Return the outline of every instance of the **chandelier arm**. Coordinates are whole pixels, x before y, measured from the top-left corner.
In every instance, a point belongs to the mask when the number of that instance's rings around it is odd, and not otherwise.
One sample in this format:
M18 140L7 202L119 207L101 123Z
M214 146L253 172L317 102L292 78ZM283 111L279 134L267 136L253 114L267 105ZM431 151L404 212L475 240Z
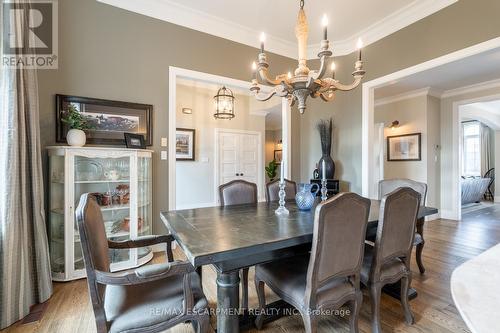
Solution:
M320 67L318 71L314 71L312 75L310 76L314 79L312 80L317 80L323 78L324 74L325 75L327 64L326 66L326 61L328 57L324 55L320 59Z
M323 101L328 102L332 101L335 97L334 93L333 92L332 90L330 93L331 94L326 95L325 93L321 93L320 96Z
M261 79L271 85L277 86L278 85L283 81L279 79L271 79L269 76L268 69L266 68L261 66L259 69L259 72Z
M343 91L349 91L355 89L361 82L363 77L361 76L355 76L354 78L354 82L350 84L343 84L335 80L331 80L333 81L330 83L330 89L334 88L332 89Z
M273 91L268 94L260 93L256 93L254 94L255 98L259 101L266 101L273 97L276 93L277 92Z

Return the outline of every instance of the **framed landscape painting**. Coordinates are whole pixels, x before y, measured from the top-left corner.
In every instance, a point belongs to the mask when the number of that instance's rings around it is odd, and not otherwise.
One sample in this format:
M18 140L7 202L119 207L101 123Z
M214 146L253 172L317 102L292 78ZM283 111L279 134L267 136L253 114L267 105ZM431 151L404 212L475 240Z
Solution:
M195 160L195 129L176 128L176 160L193 161Z
M387 161L421 161L421 133L413 133L409 134L394 136L387 136Z
M152 145L152 105L99 99L83 97L63 95L56 95L56 141L62 143L66 142L66 134L69 129L62 121L62 112L67 111L69 105L73 105L90 123L91 129L86 131L87 140L87 144L115 145L126 145L124 133L129 133L144 136L144 140L147 146Z

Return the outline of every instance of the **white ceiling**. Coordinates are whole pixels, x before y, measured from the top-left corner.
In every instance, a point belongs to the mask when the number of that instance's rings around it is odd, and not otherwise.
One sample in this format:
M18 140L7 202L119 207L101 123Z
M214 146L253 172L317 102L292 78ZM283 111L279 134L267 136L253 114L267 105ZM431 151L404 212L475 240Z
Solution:
M431 94L441 96L446 96L458 91L463 87L468 87L490 81L500 79L500 49L496 49L475 55L453 62L428 70L409 76L385 86L375 89L375 98L378 102L395 98L416 92L424 88L430 88Z
M259 47L259 36L262 31L267 33L266 49L272 52L293 58L297 58L297 44L294 31L299 5L298 0L187 0L96 0L101 2L224 38L255 47ZM327 14L329 21L329 38L333 45L333 50L336 55L344 55L354 51L357 38L362 37L366 45L374 42L423 18L459 0L352 0L348 1L340 0L305 0L305 7L309 25L309 58L315 58L319 50L319 44L322 37L321 19L323 14Z
M478 120L485 124L494 130L500 130L500 100L492 100L492 101L473 103L465 105L460 108L462 120Z

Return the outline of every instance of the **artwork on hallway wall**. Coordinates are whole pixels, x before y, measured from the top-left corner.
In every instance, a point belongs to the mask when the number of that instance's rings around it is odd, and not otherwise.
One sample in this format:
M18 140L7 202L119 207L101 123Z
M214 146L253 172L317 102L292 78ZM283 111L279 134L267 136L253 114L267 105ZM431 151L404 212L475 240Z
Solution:
M185 161L195 161L195 129L176 128L176 160Z
M421 161L421 133L413 133L411 134L400 135L394 136L387 136L387 161Z
M152 105L99 99L83 97L63 95L56 95L56 142L65 143L68 129L67 125L62 122L62 113L67 110L68 105L73 105L87 120L92 128L86 131L87 141L88 144L106 145L119 145L121 146L127 144L123 133L130 133L138 135L143 135L147 146L152 146Z
M277 164L281 164L282 160L282 150L274 150L274 160L275 160Z

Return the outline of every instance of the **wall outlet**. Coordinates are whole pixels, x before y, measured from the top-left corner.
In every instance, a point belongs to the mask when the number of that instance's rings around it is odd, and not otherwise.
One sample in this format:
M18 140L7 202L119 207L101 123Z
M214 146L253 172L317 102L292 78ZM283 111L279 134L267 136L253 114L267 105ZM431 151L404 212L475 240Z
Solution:
M168 142L166 137L162 137L161 140L161 147L167 147L167 142Z
M167 160L167 151L161 151L161 160Z

